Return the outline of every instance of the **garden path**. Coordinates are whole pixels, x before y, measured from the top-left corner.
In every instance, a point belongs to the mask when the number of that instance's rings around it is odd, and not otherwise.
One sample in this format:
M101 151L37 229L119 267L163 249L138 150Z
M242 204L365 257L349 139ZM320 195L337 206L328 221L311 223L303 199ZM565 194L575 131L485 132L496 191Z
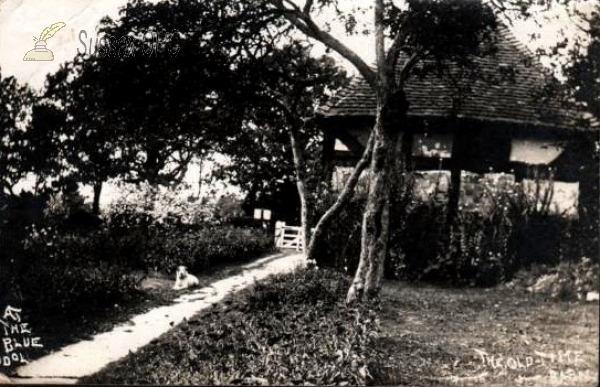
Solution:
M11 378L14 383L57 384L74 384L78 378L95 373L110 363L118 360L146 345L178 324L216 303L232 292L240 290L271 275L292 271L305 263L302 254L289 255L275 254L242 266L242 273L213 283L206 287L188 292L175 299L171 305L159 307L132 318L128 322L114 327L111 331L98 334L91 339L67 346L56 352L36 360L15 370L18 376Z

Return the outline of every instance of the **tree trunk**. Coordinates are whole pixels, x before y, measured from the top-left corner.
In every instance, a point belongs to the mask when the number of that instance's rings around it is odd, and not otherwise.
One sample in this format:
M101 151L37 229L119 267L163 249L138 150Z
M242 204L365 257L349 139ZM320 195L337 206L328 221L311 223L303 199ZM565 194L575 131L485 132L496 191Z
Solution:
M454 164L451 170L450 184L448 196L447 217L446 222L448 227L453 224L458 212L460 198L461 182L461 178L462 170ZM456 163L456 159L453 160L453 164Z
M94 183L93 190L94 191L93 204L92 211L93 215L99 215L100 211L99 209L100 201L101 194L103 186L103 182L100 181L95 184Z
M201 205L202 203L202 197L203 177L202 175L204 163L204 158L201 156L199 156L199 160L198 187L198 200Z
M376 0L374 12L375 20L375 45L377 68L375 87L377 102L376 119L373 131L375 135L369 180L369 191L362 224L360 261L353 281L347 295L346 303L361 302L376 299L379 294L388 247L389 227L389 202L391 173L396 155L401 122L405 121L408 105L403 89L403 85L415 57L406 61L397 81L395 74L396 53L391 48L390 57L386 58L384 30L385 26L384 19L385 9L383 0Z
M599 201L600 196L599 159L594 149L596 138L591 136L591 138L585 138L579 145L579 154L581 158L581 164L579 167L579 191L578 210L580 229L580 238L582 246L582 255L592 258L598 263L600 259L599 251L600 247L599 243L600 239L600 205Z
M293 156L296 178L296 183L301 205L300 215L303 245L302 250L306 259L307 253L306 241L310 236L310 229L308 223L308 214L307 195L304 172L303 173L304 163L302 154L302 150L297 138L298 128L292 124L289 133Z
M393 98L385 99L385 95L379 102L374 130L376 136L371 163L369 191L365 212L363 217L361 237L361 251L359 265L347 297L347 303L376 299L380 291L385 259L387 252L389 232L389 200L391 176L392 165L397 154L396 150L399 134L399 128L394 127L395 120L387 120L388 115L399 117L403 113L398 110L402 107L396 104L397 100Z
M411 125L406 127L403 133L401 147L401 154L405 156L402 165L402 173L409 172L413 172L413 157L412 152L414 141L414 129Z
M333 162L335 155L335 138L332 133L326 130L324 134L323 145L322 162L323 175L323 179L328 185L330 188L333 175L334 166Z

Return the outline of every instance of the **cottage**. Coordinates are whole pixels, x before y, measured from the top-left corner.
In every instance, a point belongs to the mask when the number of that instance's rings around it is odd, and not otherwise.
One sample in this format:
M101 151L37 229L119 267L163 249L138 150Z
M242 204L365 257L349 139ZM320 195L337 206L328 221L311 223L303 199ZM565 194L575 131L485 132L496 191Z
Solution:
M452 177L449 185L457 198L466 171L479 174L508 173L518 181L531 177L532 170L552 172L555 180L577 188L584 161L579 152L582 134L598 127L584 120L581 114L565 108L559 100L546 98L543 93L549 74L535 59L532 53L511 34L507 27L498 26L494 52L474 59L471 66L462 66L456 63L447 63L442 71L425 71L434 61L425 59L415 70L404 88L410 105L407 120L402 128L402 141L409 168L420 171L447 171ZM325 156L333 171L334 178L356 162L362 153L374 122L376 103L375 95L365 80L358 76L342 91L326 105L320 108L320 124L325 136Z

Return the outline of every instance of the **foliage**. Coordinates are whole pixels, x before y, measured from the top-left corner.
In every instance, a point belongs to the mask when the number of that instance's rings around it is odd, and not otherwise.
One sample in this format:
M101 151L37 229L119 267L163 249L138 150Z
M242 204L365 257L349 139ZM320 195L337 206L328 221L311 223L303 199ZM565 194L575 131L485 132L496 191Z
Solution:
M590 16L585 20L586 24L585 29L590 40L585 51L581 49L577 44L571 53L572 57L566 70L569 90L577 100L585 104L584 109L592 113L596 120L600 119L600 7L596 4ZM598 171L600 164L600 138L597 131L592 131L586 135L578 146L578 154L583 160L581 164L580 193L580 207L579 212L581 220L581 234L587 239L585 249L588 256L599 257L597 262L600 262L600 175Z
M599 100L600 92L600 8L597 4L591 7L591 11L586 15L576 11L576 15L578 19L582 19L579 28L589 40L587 44L577 40L569 53L571 57L565 66L565 70L569 87L569 91L580 103L583 102L588 110L597 117L600 117L600 104Z
M227 225L219 226L207 226L199 228L187 228L183 226L174 227L170 225L164 224L162 225L150 225L148 232L148 244L142 262L144 268L153 268L163 272L173 273L178 265L186 265L191 273L204 273L217 266L249 261L274 250L273 238L260 229L242 229Z
M274 247L271 235L267 235L262 229L234 227L218 220L213 212L218 208L204 206L197 203L181 202L165 194L159 195L157 191L152 190L146 195L136 196L142 200L128 199L114 205L110 211L105 214L106 231L117 245L123 259L136 268L171 273L180 265L186 265L191 272L204 272L218 265L250 260L271 251Z
M19 197L9 196L4 197L0 195L0 302L4 301L8 297L14 292L19 282L19 278L14 274L26 266L22 243L27 237L28 232L27 228L36 223L42 221L44 214L44 199L35 196L31 193L22 193Z
M213 216L216 221L221 222L231 222L235 218L243 216L244 212L242 208L242 201L235 195L222 195L217 200L214 206L213 212Z
M26 146L26 140L25 127L27 124L27 115L30 110L34 100L34 96L32 92L28 87L19 85L15 77L2 77L0 68L0 195L10 194L14 185L20 180L29 169L27 162L22 156L23 151Z
M273 250L273 238L260 229L245 229L224 225L197 224L193 225L182 223L180 218L167 216L155 219L151 213L139 211L108 213L102 221L77 206L73 192L66 192L50 203L50 208L44 211L44 199L28 195L2 203L1 212L0 236L3 248L0 256L2 301L13 301L24 304L32 311L43 313L54 311L78 316L136 295L136 288L139 277L132 274L136 270L157 270L171 274L178 265L187 265L192 273L202 274L218 266L251 260Z
M580 221L580 233L585 254L592 257L600 257L600 175L598 171L600 167L600 138L596 127L600 114L600 6L595 3L585 7L571 7L566 11L577 30L577 34L572 38L565 32L566 28L558 31L564 38L554 46L538 50L538 55L545 56L552 60L551 64L556 72L560 72L564 80L551 82L546 86L544 98L559 98L567 109L580 113L577 120L582 132L571 135L569 139L572 144L570 151L577 155L570 160L566 160L570 165L566 167L577 171L580 187L578 210Z
M14 292L28 309L40 313L58 313L74 316L91 309L113 304L136 294L136 280L121 260L120 256L101 231L81 233L66 233L57 227L37 227L33 226L28 237L24 241L22 261L19 270L12 274L16 279Z
M314 58L310 55L312 46L300 41L295 41L280 47L265 47L265 52L260 51L241 63L236 75L239 79L238 88L247 96L245 102L245 119L237 135L222 145L221 150L232 157L233 163L224 171L232 176L233 181L249 193L251 201L257 196L272 196L275 191L284 184L301 179L313 187L319 180L322 135L316 125L316 108L324 102L328 96L346 82L345 72L338 68L332 58L325 56ZM300 157L295 165L293 143L289 137L293 134ZM252 79L250 83L243 81Z
M511 289L525 289L530 292L545 295L553 299L564 300L585 300L587 292L593 291L597 292L600 285L600 267L598 263L589 258L585 257L575 262L570 261L561 263L555 266L541 265L536 265L526 270L521 270L516 274L514 279L505 285Z
M478 212L461 212L450 227L446 223L446 206L433 203L424 203L413 208L406 218L406 226L394 236L396 243L390 252L389 275L412 280L442 281L462 285L494 285L505 280L513 266L514 256L514 240L513 225L506 213L496 212L487 217Z
M181 1L176 13L167 2L156 4L132 0L120 13L119 19L115 21L107 17L100 22L99 31L103 36L100 44L62 65L58 72L49 76L46 96L60 105L66 114L65 124L60 133L68 137L66 147L68 161L82 182L98 185L110 178L120 177L133 182L148 181L154 184L169 185L182 179L193 156L202 156L212 149L215 142L224 140L239 121L236 117L237 106L225 104L223 95L237 88L229 82L230 51L219 41L214 41L211 36L217 18L209 5Z
M361 221L365 203L364 197L357 197L349 203L331 223L326 229L323 236L317 242L315 259L319 267L331 268L335 268L345 273L354 273L358 265L358 253L360 249ZM314 218L318 219L319 215L328 209L335 199L332 195L325 192L315 201L316 205Z
M136 184L119 184L119 195L106 209L104 215L105 219L122 214L142 214L155 222L180 222L186 224L204 223L213 221L214 204L207 203L210 198L204 197L202 200L189 192L191 187L187 184L181 183L174 187L166 187L154 186L147 183L140 183Z
M390 216L390 250L385 263L385 277L415 281L421 280L460 285L490 286L510 280L518 269L536 264L554 264L578 259L584 255L578 221L551 210L551 200L554 185L538 176L533 180L519 184L498 182L493 179L474 179L475 183L483 194L479 197L462 198L460 211L451 225L447 224L447 202L434 192L427 196L411 175L398 173L392 189ZM343 272L356 270L361 246L357 241L361 231L361 216L364 206L364 197L358 194L327 232L323 242L320 246L319 265L338 269ZM428 180L426 184L438 184Z
M304 269L292 274L275 277L240 293L204 313L189 320L136 353L98 373L84 379L85 383L218 384L251 384L266 383L274 385L363 385L370 380L369 364L375 351L372 345L378 330L377 312L364 306L350 308L344 305L343 298L349 283L348 279L334 272L320 269Z

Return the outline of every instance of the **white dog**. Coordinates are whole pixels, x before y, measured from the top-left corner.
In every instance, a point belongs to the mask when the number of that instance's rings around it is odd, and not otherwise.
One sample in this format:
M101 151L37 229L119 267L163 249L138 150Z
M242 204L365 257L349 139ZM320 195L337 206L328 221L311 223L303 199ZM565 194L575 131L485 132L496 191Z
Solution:
M176 290L186 289L195 286L199 286L199 281L197 277L193 275L188 273L186 266L179 266L176 273L176 280L173 289Z

